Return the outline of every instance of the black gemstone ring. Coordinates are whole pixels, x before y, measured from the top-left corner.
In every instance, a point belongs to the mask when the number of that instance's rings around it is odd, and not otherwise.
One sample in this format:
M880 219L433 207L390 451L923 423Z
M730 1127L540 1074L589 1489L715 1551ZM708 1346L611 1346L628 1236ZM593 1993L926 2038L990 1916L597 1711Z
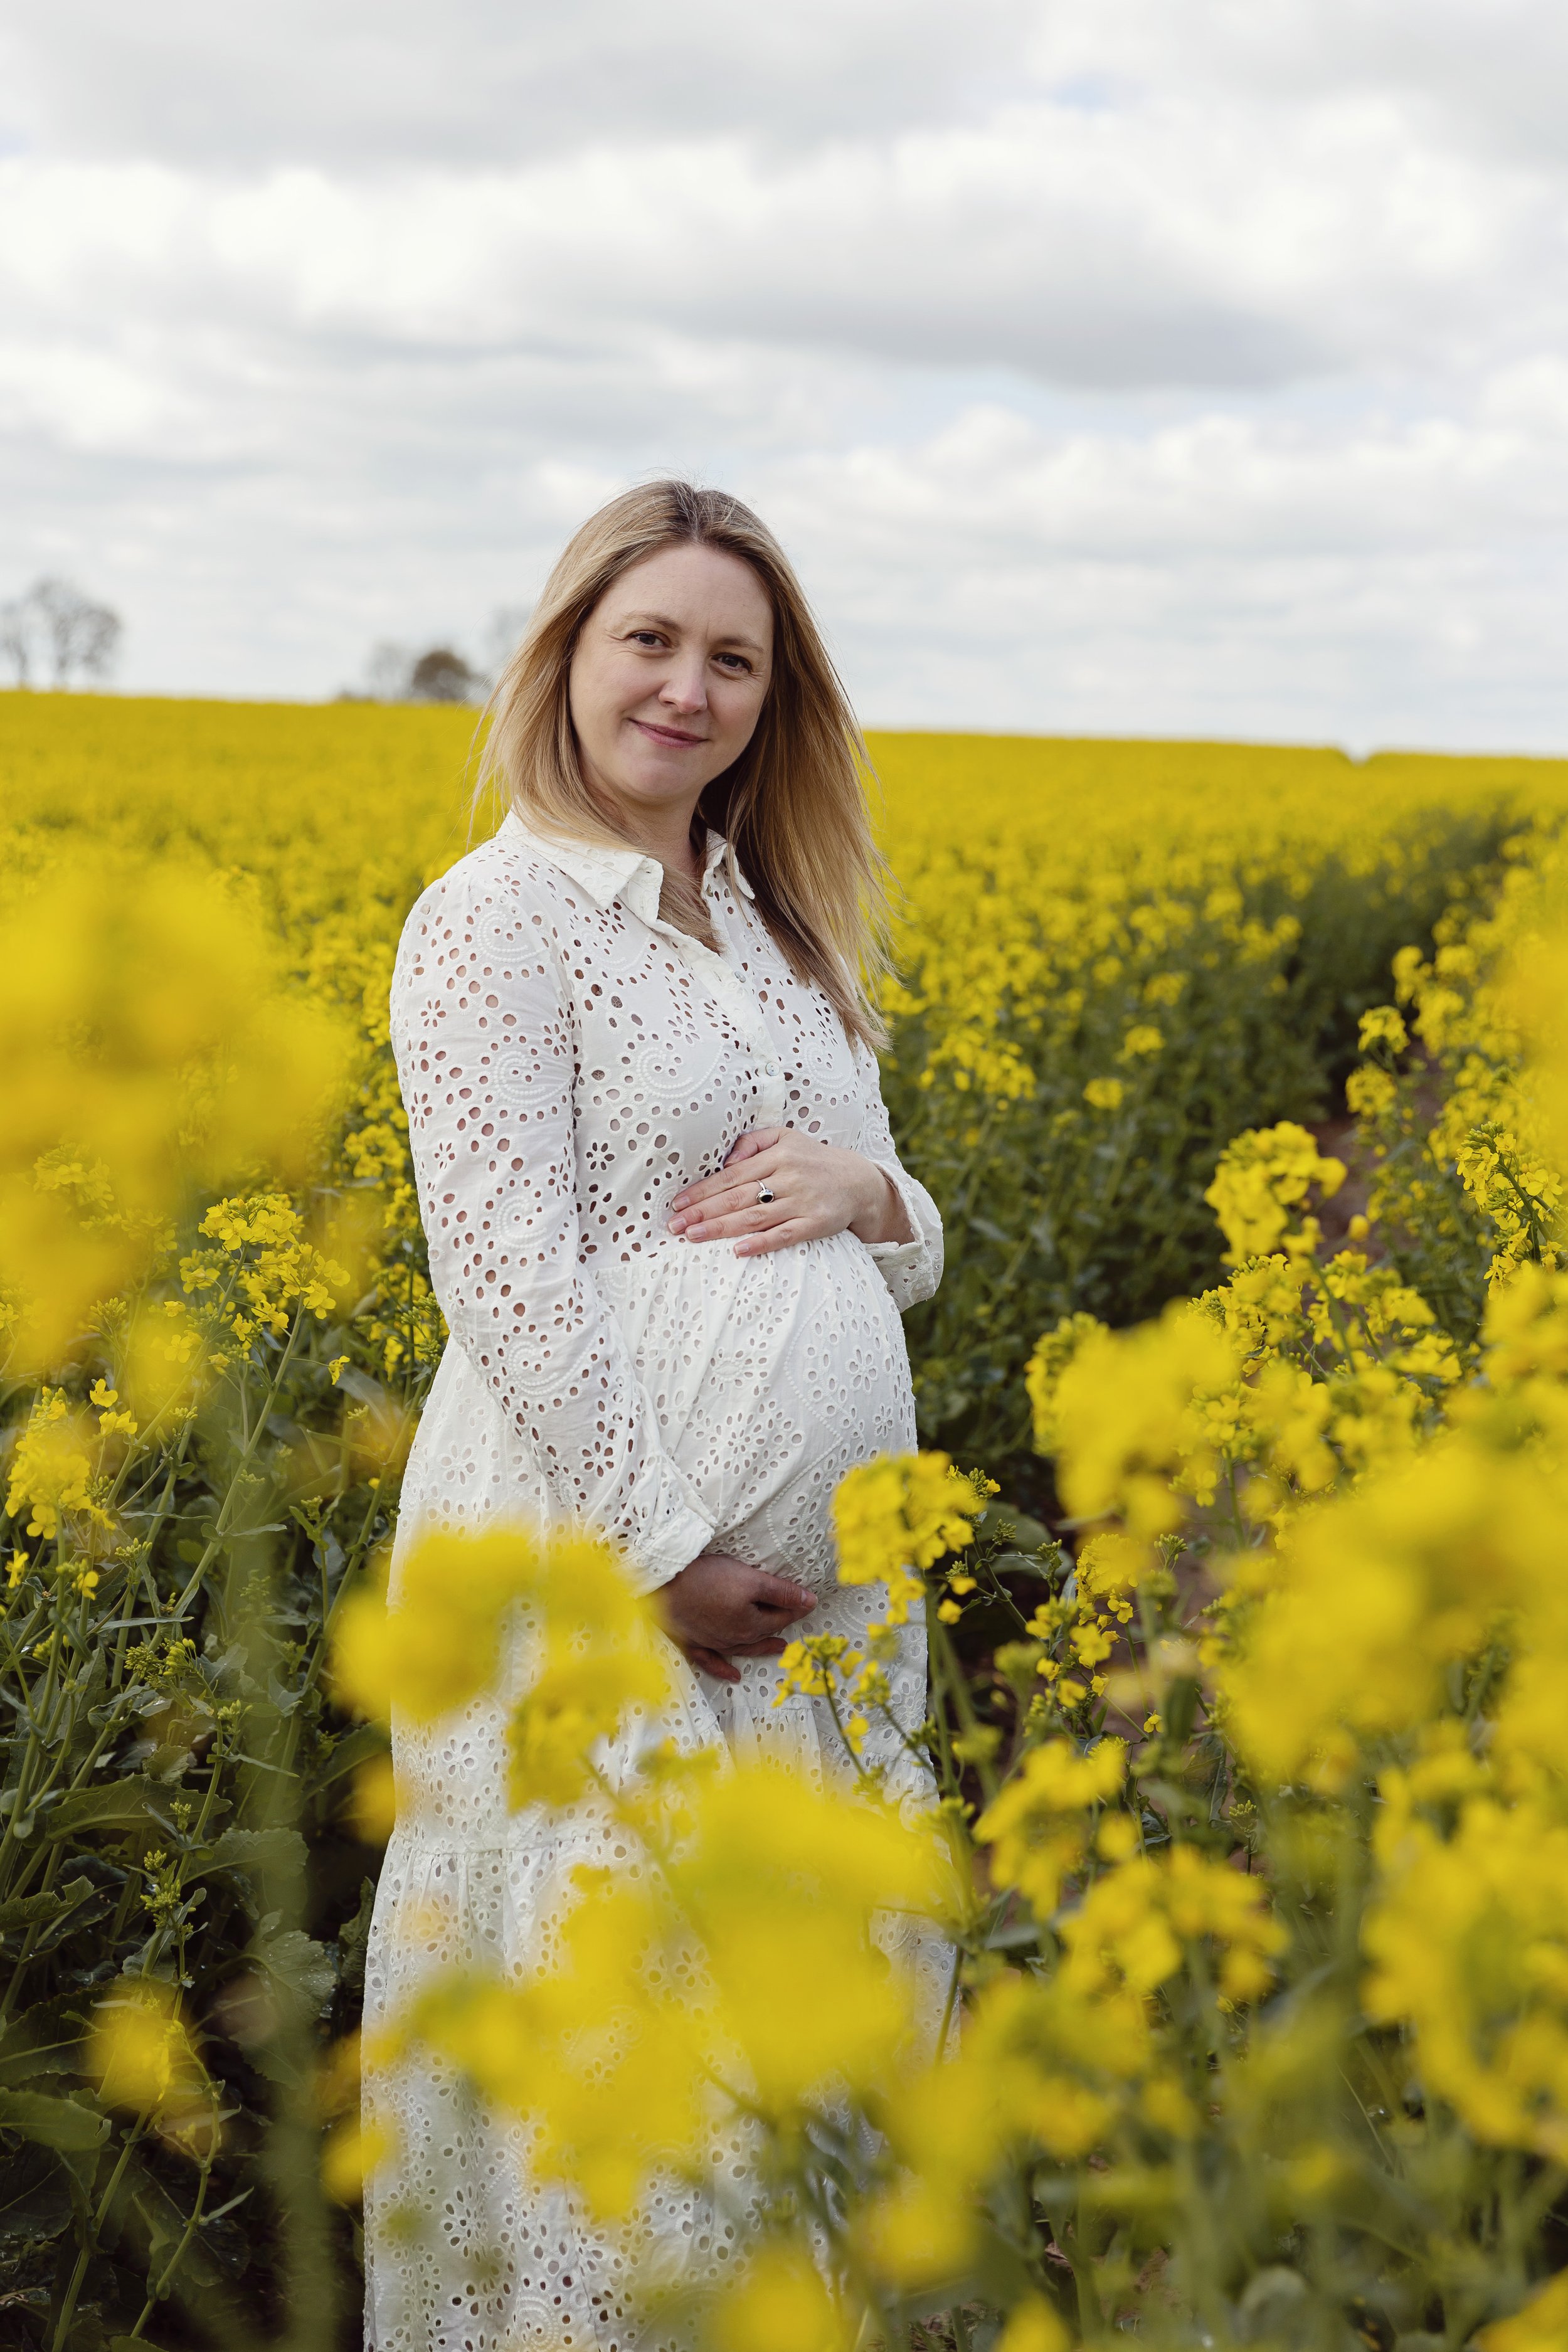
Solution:
M773 1201L775 1196L770 1186L765 1181L759 1184L757 1197L760 1205L770 1205Z

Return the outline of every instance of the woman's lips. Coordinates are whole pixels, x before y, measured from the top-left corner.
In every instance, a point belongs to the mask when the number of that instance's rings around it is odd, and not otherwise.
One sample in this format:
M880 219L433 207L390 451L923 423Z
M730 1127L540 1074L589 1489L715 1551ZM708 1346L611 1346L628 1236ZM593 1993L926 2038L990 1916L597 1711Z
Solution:
M707 739L671 729L663 728L652 723L634 719L632 723L655 741L668 744L675 747L692 748L702 744Z

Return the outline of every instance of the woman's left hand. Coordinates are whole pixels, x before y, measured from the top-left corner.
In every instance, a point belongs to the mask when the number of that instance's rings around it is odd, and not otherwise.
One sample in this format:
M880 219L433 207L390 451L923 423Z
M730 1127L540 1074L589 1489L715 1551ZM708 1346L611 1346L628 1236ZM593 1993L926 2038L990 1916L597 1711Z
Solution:
M757 1255L848 1230L868 1244L910 1242L916 1237L901 1201L887 1174L861 1154L821 1142L785 1127L752 1130L737 1139L719 1173L683 1189L671 1202L669 1231L690 1241L733 1240L737 1255ZM763 1190L773 1194L770 1202L758 1198Z

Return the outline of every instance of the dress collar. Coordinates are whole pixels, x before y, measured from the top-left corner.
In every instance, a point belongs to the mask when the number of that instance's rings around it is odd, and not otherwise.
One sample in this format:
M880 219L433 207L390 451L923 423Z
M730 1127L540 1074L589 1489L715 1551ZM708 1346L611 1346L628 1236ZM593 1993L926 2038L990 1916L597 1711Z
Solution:
M619 897L640 919L656 920L664 871L658 860L629 845L622 846L558 838L537 831L513 808L504 819L497 835L524 845L570 877L602 910ZM755 896L725 837L709 827L703 870L704 892L721 860L733 887L748 900Z

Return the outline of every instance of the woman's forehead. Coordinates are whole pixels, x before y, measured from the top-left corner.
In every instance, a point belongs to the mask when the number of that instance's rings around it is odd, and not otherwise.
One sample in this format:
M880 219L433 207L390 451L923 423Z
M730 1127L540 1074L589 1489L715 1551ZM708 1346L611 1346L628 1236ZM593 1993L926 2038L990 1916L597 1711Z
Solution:
M614 611L618 618L645 619L665 627L722 626L727 635L746 634L756 649L763 649L773 638L772 604L766 589L750 564L725 550L689 543L660 548L630 567L605 591L601 608Z

